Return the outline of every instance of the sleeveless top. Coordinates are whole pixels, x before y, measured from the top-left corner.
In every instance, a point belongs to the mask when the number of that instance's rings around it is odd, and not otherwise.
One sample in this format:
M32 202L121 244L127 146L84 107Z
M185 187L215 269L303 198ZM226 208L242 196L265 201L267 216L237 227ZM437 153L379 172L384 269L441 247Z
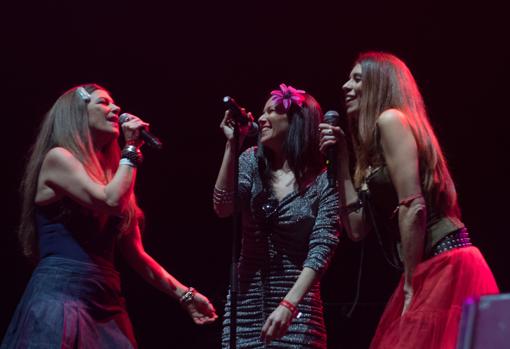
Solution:
M400 241L400 236L398 222L398 213L396 209L399 203L398 196L389 174L387 166L383 164L370 172L366 178L366 187L367 203L373 216L366 219L373 219L374 228L381 238L381 242L385 251L398 249L398 245ZM458 218L443 216L431 202L424 192L427 209L426 232L424 257L428 259L433 246L446 235L464 227L464 225Z
M105 223L101 224L99 218L90 211L64 197L61 201L44 206L35 206L36 227L38 236L39 254L41 259L50 255L103 265L113 266L115 246L119 231L120 217L109 217Z

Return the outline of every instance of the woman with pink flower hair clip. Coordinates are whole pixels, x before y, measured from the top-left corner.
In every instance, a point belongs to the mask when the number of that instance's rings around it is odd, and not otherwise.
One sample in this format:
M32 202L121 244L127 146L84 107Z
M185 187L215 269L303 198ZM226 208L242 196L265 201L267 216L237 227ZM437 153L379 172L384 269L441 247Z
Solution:
M326 348L326 337L319 281L331 258L338 241L338 200L336 190L329 186L319 146L319 136L318 127L323 117L320 106L312 96L301 90L281 84L280 89L272 91L258 120L260 131L257 147L249 148L239 156L239 176L238 180L240 208L242 212L242 245L238 267L239 287L237 294L237 347L242 348ZM227 110L220 126L227 139L224 156L214 190L213 200L214 208L218 216L225 217L234 214L234 159L238 151L234 147L234 132L235 122L231 112ZM230 294L225 308L223 348L229 347L230 321ZM250 127L240 127L240 143L244 139Z

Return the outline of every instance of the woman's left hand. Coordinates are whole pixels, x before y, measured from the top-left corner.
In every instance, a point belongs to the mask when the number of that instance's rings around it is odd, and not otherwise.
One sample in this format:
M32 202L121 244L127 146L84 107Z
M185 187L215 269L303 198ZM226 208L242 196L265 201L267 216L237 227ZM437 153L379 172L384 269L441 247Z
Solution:
M409 308L412 301L413 295L414 292L411 284L406 282L404 284L404 303L402 313L401 315L404 315L406 313Z
M262 329L261 333L261 337L263 341L268 343L274 339L278 339L285 335L293 317L291 311L285 307L279 305L270 315L267 319Z
M192 301L183 305L184 308L189 314L195 323L199 325L211 323L217 319L217 315L214 307L207 298L199 292L195 292Z

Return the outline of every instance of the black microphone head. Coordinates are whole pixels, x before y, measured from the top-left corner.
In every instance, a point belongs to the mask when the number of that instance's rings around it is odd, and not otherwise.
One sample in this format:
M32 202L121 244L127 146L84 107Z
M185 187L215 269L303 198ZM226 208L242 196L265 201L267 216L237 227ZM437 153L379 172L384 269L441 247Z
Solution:
M223 101L227 106L228 107L232 109L232 108L236 108L240 110L241 108L232 97L228 96L225 96L223 99Z
M248 122L246 111L237 104L235 100L231 97L226 95L223 99L223 101L228 109L233 113L234 118L242 124L244 125Z
M233 114L234 119L238 121L241 125L245 125L250 124L250 128L247 136L251 137L257 135L259 128L255 121L251 121L248 116L247 112L242 107L241 108L233 98L229 96L226 96L222 99L226 106Z
M225 96L223 99L223 101L227 108L233 113L235 118L242 117L243 115L243 111L242 109L236 102L233 98L229 96Z
M330 110L324 114L324 122L329 124L333 126L339 126L340 122L340 116L338 112L334 110Z

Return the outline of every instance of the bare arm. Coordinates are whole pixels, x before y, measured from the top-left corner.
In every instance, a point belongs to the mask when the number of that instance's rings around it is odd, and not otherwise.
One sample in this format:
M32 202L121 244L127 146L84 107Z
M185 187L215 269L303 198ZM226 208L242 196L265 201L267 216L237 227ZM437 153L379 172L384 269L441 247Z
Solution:
M234 122L230 111L226 111L220 126L227 139L223 158L215 185L215 200L213 200L213 206L216 213L219 217L227 217L231 215L234 209L232 197L229 197L233 191L234 185L234 168L235 156L237 156L237 151L234 145ZM249 129L248 125L240 129L239 146L241 146ZM248 113L249 118L253 119L251 113Z
M337 147L337 172L338 176L337 183L337 188L339 195L340 204L339 209L342 223L350 239L354 241L358 241L362 239L366 236L367 230L364 222L363 213L363 208L359 208L355 210L348 209L359 202L358 194L353 184L349 168L350 166L350 161L344 132L337 126L332 126L323 122L319 125L321 132L320 150L324 153L328 147Z
M140 230L137 226L133 232L122 237L121 242L121 250L125 259L130 265L143 279L156 288L175 299L180 300L183 295L187 292L189 288L185 286L169 273L146 252L143 246L140 234ZM198 292L195 292L191 302L183 305L196 324L203 324L213 322L217 317L214 307L207 298Z
M97 212L112 214L120 214L125 210L132 194L136 175L136 169L126 165L120 165L117 171L109 183L103 184L89 175L84 166L69 150L61 147L55 147L46 154L41 167L38 182L38 187L35 202L40 205L56 201L63 197L67 196L87 208ZM122 124L122 131L126 141L141 146L139 129L149 125L132 114L129 119Z
M236 154L232 140L228 140L226 144L222 162L215 185L215 192L214 194L217 198L213 202L215 212L220 217L229 217L233 212L234 208L233 197L229 198L227 197L233 192L234 184L234 158ZM224 197L218 200L218 196Z
M107 213L117 214L122 212L126 206L132 193L136 176L136 168L124 165L120 165L112 180L106 185L102 184L97 181L92 179L85 169L82 163L75 158L69 151L61 147L57 147L50 150L44 159L39 177L39 185L40 189L36 198L36 203L43 203L46 201L54 201L64 196L68 196L82 205L92 210Z
M398 218L399 227L402 244L402 250L404 262L404 278L405 282L404 289L407 298L404 307L405 312L412 298L411 280L416 266L422 261L426 228L426 207L421 190L421 182L419 172L419 164L417 147L415 139L406 117L402 112L391 108L380 115L377 122L381 137L381 144L385 160L393 183L398 194L399 202L406 201L406 203L399 205Z

